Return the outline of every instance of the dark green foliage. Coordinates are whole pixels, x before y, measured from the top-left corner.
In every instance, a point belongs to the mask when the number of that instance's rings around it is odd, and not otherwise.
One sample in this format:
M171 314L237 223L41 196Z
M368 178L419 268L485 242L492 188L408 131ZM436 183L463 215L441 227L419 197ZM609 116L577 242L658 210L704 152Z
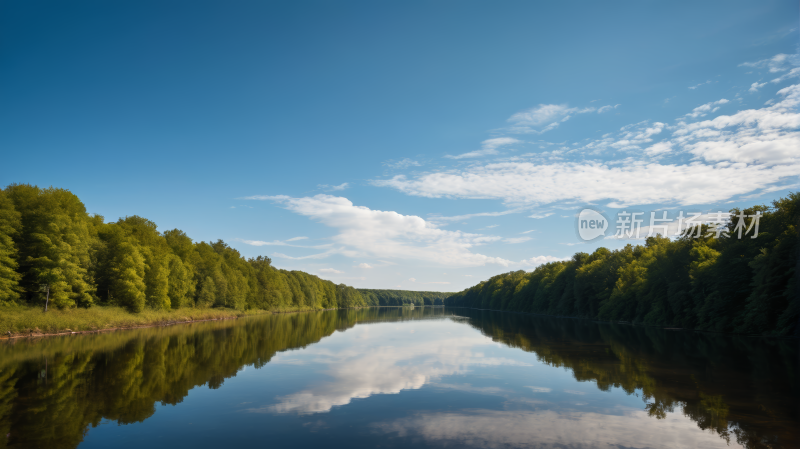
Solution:
M358 290L348 286L335 284L304 272L279 270L271 266L271 260L262 256L247 260L223 241L194 243L182 230L174 229L161 233L154 222L138 216L129 216L107 224L101 216L89 216L77 196L64 189L43 189L28 185L12 185L0 191L0 302L14 302L21 298L31 304L43 304L46 294L40 286L49 285L51 306L61 308L88 307L95 303L116 304L138 313L146 308L166 310L184 307L222 307L236 309L322 309L361 307L371 305Z
M730 238L715 239L710 237L693 238L685 236L675 240L659 237L649 237L644 245L630 246L614 251L601 247L591 254L577 253L570 261L545 264L528 273L520 271L499 275L445 299L446 305L485 309L506 310L683 328L749 334L790 336L797 334L800 317L800 298L796 270L800 248L798 244L798 229L800 194L792 193L788 197L773 202L772 207L758 206L741 211L734 208L733 215L762 213L757 239L751 238L752 232L740 239L734 231L736 219L729 225Z

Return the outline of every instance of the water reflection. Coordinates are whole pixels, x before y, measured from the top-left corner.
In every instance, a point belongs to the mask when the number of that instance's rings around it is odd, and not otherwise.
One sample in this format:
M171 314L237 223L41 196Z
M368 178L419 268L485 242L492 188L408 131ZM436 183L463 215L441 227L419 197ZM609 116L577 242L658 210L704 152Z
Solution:
M800 438L797 429L800 424L800 385L798 373L798 341L730 336L719 334L669 331L655 328L597 323L588 324L585 320L557 319L527 315L460 309L457 313L469 318L470 324L492 339L513 347L536 353L539 360L552 366L569 368L577 381L593 381L603 392L617 386L630 394L640 390L648 416L663 420L669 413L679 410L700 428L717 434L726 442L736 442L748 448L773 447L800 447Z
M637 448L720 448L741 447L737 444L731 444L699 429L690 421L676 417L663 423L655 423L644 411L629 410L620 415L597 413L538 411L472 410L467 412L424 414L387 423L376 424L375 428L387 434L402 437L422 437L426 442L484 448L522 447L527 448L605 448L610 447Z
M276 357L273 363L309 364L313 363L325 365L321 369L330 378L301 391L281 397L278 404L248 410L254 412L265 412L310 414L329 411L332 407L348 404L355 398L367 398L375 394L396 394L409 389L418 389L431 381L445 376L464 373L472 366L528 365L522 362L500 357L487 357L479 350L486 345L494 345L490 340L461 326L438 322L423 322L414 324L413 329L394 326L365 326L348 331L346 344L341 350L333 351L327 348L310 348L302 353L302 360L292 354L284 358Z
M349 447L458 446L487 447L734 447L798 447L797 341L740 338L711 334L697 334L542 317L441 308L391 309L383 308L265 316L232 321L0 344L0 447L94 447L180 446L207 447L256 443L265 439L278 445L317 446L335 441ZM206 394L196 388L203 384L215 391ZM110 422L129 425L120 427L103 425Z

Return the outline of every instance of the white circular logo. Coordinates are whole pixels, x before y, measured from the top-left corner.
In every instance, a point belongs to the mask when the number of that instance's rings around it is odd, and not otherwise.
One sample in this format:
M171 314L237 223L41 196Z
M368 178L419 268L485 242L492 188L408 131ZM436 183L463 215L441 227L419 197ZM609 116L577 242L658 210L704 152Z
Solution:
M580 238L586 241L592 240L600 236L604 235L609 226L606 218L598 212L591 209L583 209L578 216L578 231Z

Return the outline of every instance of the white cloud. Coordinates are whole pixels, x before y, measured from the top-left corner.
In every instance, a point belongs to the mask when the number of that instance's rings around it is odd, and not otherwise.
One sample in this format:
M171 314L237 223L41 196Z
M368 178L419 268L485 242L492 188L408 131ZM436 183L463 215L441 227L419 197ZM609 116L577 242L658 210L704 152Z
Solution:
M750 92L756 92L762 87L766 85L766 83L762 83L754 82L750 87L748 90Z
M507 121L512 124L508 131L513 133L530 134L541 134L556 128L562 122L569 120L573 114L579 114L597 111L594 107L582 108L571 108L564 104L559 105L553 104L541 104L538 106L512 115Z
M384 165L389 166L387 167L398 169L402 169L414 166L421 166L421 164L417 161L412 160L408 158L405 158L397 162L391 161L384 162Z
M545 213L535 214L530 215L529 218L540 219L548 217L554 215L554 213L550 212L549 213Z
M562 261L566 261L571 259L570 257L562 258L557 257L553 256L535 256L528 259L520 261L520 264L526 266L535 267L546 263Z
M414 282L416 282L416 279L414 278L409 278L409 281Z
M532 232L536 232L536 230L527 230L529 231L525 231L520 234L527 234Z
M511 244L514 244L523 243L533 239L530 237L515 237L513 238L509 238L503 239L503 242Z
M499 138L494 138L486 140L482 142L482 150L478 150L458 155L447 155L443 157L453 159L459 159L479 157L481 156L498 154L497 149L504 146L522 142L520 140L508 137L501 137Z
M295 257L287 255L283 253L276 253L278 252L272 254L273 257L283 258L293 260L321 259L326 258L340 251L330 250L323 253L314 254L305 256Z
M779 83L788 79L796 77L800 77L800 54L778 54L773 57L754 62L748 62L740 64L740 66L767 69L769 73L776 74L782 72L787 72L770 81L772 83ZM766 84L756 82L751 85L749 92L755 92Z
M765 108L740 111L735 114L719 116L713 119L689 124L681 124L674 133L676 137L675 141L696 156L710 162L719 162L728 161L734 164L724 168L736 167L741 170L761 172L763 176L770 178L770 184L781 178L797 174L797 166L800 162L800 117L797 108L800 103L800 84L781 89L778 93L785 99ZM766 164L790 164L768 168ZM736 163L752 164L745 167Z
M254 196L249 199L270 200L281 204L287 209L336 229L339 233L331 239L342 247L328 252L337 252L353 258L368 257L391 258L417 260L448 266L482 266L486 264L498 264L506 267L510 262L502 258L492 257L472 252L472 248L490 242L499 240L500 237L444 230L418 216L404 215L391 211L373 210L363 206L356 206L346 198L320 194L313 197L294 198L286 196Z
M346 183L346 182L339 185L328 185L322 184L318 185L319 188L324 190L335 191L339 191L347 189L349 187L349 183Z
M777 92L783 99L767 107L746 110L693 123L680 122L669 129L662 123L628 125L623 128L619 139L608 137L586 145L580 150L601 151L608 148L637 152L627 159L600 161L585 160L538 163L521 161L499 162L428 173L412 178L397 176L391 179L372 181L374 185L390 187L411 195L435 198L499 199L512 206L521 207L563 202L597 203L610 200L609 207L639 204L707 204L725 201L734 196L762 191L800 174L800 114L796 111L800 102L800 85L792 85ZM682 155L694 158L690 162L657 163L647 158L666 152L670 149L670 155ZM667 129L672 132L671 138L642 150L641 145L652 141L652 136Z
M659 142L645 149L644 151L647 155L653 156L665 153L672 151L672 142Z
M698 84L693 86L690 86L689 89L692 90L696 89L701 86L707 84L709 84L713 81L709 80L708 81L701 83Z
M597 111L598 114L608 112L620 106L620 104L613 105L615 106L608 105L600 107Z
M366 263L361 263L357 265L357 268L368 269L374 268L372 266Z
M772 83L779 83L786 80L791 78L800 77L800 67L797 67L782 75L770 81Z
M320 273L327 274L342 274L345 272L331 268L323 268L318 270Z
M291 242L304 239L307 239L307 237L296 237L286 240L288 241L278 241L280 240L268 241L253 240L241 239L238 238L234 240L253 246L284 246L302 248L311 248L316 249L327 248L332 246L332 244L312 245L298 245L287 242Z
M719 108L719 106L730 102L726 99L721 99L717 101L704 104L693 109L691 113L686 114L685 116L691 118L696 118L705 116L709 113L716 112Z
M475 217L493 217L502 216L515 213L518 213L524 210L526 210L529 208L524 207L520 208L509 209L504 211L494 212L484 212L460 215L456 216L447 216L431 215L429 218L430 221L435 222L460 221Z
M788 70L789 66L797 57L796 55L782 54L778 54L773 57L754 62L746 62L739 65L740 66L756 68L768 68L770 73L776 73Z

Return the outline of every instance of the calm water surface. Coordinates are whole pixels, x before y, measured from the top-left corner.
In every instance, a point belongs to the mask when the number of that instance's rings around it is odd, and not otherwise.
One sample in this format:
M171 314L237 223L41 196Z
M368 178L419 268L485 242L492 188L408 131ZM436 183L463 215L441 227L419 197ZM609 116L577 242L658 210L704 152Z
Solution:
M429 307L412 309L380 308L266 316L238 320L0 344L0 447L26 448L191 447L396 447L679 448L800 447L797 341L746 338L493 312Z

